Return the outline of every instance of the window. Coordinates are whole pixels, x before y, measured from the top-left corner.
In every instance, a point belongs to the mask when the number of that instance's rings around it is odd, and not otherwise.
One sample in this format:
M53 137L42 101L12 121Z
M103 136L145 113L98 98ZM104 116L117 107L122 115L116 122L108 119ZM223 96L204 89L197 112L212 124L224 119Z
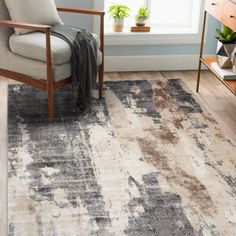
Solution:
M105 22L105 45L140 45L183 44L199 44L200 42L201 17L203 16L203 12L204 0L94 0L94 7L98 9L103 9L106 11ZM123 33L116 33L112 32L112 20L107 13L108 7L114 3L125 4L131 8L131 17L125 20L125 26L126 28ZM151 26L151 33L130 33L130 26L134 26L135 22L134 16L135 16L139 8L144 6L148 7L151 12L149 23ZM96 18L94 21L94 28L95 32L99 33L99 23Z
M165 31L175 30L176 31L185 30L188 32L197 32L199 23L200 12L201 4L201 0L104 0L105 8L106 13L111 4L116 3L123 4L129 6L131 10L131 17L125 19L125 25L128 31L129 27L135 24L134 17L140 7L148 7L151 13L149 23L152 29L152 32ZM105 27L107 32L111 32L112 20L107 13L105 21Z

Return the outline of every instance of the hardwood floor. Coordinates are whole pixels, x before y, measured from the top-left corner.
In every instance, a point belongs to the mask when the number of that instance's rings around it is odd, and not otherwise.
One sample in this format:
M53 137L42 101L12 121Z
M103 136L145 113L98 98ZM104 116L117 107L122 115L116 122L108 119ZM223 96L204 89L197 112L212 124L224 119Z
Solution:
M225 135L234 142L236 143L236 97L216 79L214 77L209 71L203 71L202 74L200 88L200 93L197 94L195 91L197 72L193 71L184 72L182 71L170 71L168 72L159 72L119 73L105 73L105 80L119 80L144 79L167 78L181 78L185 85L192 93L195 98L205 110L212 114L214 118L218 121ZM6 205L7 195L7 155L7 84L13 82L1 77L0 80L0 236L4 236L6 229L7 209Z

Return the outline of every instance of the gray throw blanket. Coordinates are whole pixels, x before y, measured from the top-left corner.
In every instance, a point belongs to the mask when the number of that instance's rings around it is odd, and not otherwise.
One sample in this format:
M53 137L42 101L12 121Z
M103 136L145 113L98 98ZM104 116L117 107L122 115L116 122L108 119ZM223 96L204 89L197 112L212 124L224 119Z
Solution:
M76 91L77 97L77 105L81 111L85 111L87 107L90 102L91 94L91 90L93 85L96 81L97 75L97 51L98 47L95 39L92 34L83 29L76 28L74 27L57 24L52 27L51 31L52 35L56 36L66 41L70 45L72 53L71 64L71 71L73 86Z

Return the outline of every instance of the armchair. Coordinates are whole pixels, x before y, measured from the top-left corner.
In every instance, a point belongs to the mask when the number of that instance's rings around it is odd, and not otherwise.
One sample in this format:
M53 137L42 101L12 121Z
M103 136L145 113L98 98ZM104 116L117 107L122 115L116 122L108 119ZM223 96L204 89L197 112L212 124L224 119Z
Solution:
M29 84L40 89L47 90L48 100L48 114L50 122L53 122L54 118L54 91L71 83L70 72L70 61L66 60L57 62L55 53L59 54L58 59L60 56L60 47L58 48L58 42L51 34L51 30L50 26L44 25L29 24L16 22L11 22L7 9L5 5L4 0L0 0L0 75L20 82ZM40 47L45 49L45 59L32 57L29 55L24 55L17 52L13 52L9 47L14 48L14 44L17 51L18 50L17 43L22 43L19 39L17 42L14 38L23 39L24 35L14 37L12 28L17 28L15 27L26 29L32 29L38 32L33 34L40 34L41 40L38 43ZM103 92L104 59L104 17L105 13L102 11L98 11L94 10L73 8L57 7L58 12L59 11L71 13L95 15L100 17L100 60L98 63L99 68L98 72L99 84L99 96L101 99ZM34 43L34 39L29 43L30 38L27 38L27 42L32 46ZM67 47L67 53L69 56L70 53ZM11 41L12 45L9 45L9 40ZM28 45L22 45L27 47ZM44 35L41 34L39 32L43 33Z

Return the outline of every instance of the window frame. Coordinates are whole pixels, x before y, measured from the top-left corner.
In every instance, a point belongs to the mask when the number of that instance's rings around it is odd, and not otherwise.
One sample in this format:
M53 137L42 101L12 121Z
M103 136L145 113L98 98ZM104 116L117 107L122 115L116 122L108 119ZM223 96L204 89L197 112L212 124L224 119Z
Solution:
M123 46L140 45L167 45L190 44L199 44L201 40L201 34L202 24L201 24L203 17L205 0L201 0L201 3L199 17L199 22L197 26L195 24L195 28L193 31L185 29L182 30L178 29L170 29L168 32L160 30L160 31L145 33L139 33L123 32L119 33L113 32L105 32L105 46L120 46L125 45ZM94 8L104 10L104 0L94 0ZM94 32L97 33L99 28L99 23L96 18L94 21ZM151 0L146 0L149 5Z

